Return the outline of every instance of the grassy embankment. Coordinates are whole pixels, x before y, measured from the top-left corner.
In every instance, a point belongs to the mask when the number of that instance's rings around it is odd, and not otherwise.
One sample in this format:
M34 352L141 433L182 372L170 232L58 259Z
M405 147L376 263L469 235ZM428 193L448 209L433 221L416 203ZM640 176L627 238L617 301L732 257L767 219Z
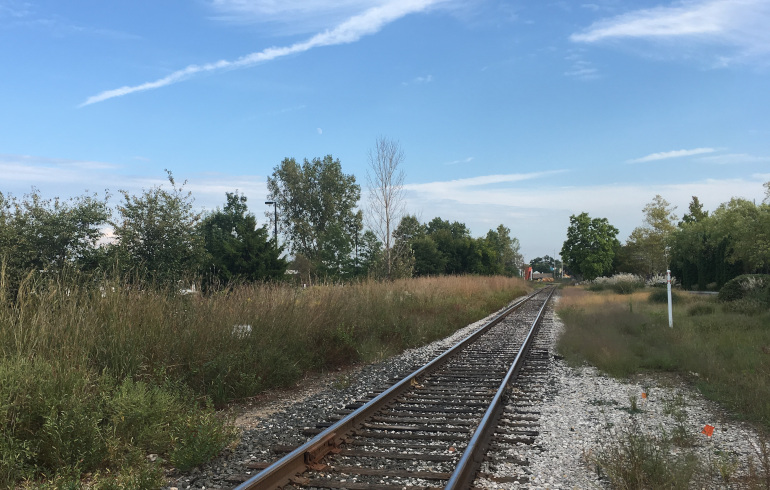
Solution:
M560 352L572 363L586 361L613 376L622 377L645 371L661 371L697 374L695 386L707 397L723 404L739 417L759 424L770 430L770 310L742 312L740 306L720 303L713 297L676 294L674 304L674 328L669 328L666 303L650 302L650 290L638 291L626 296L608 292L592 293L579 288L568 288L563 291L558 310L567 327L559 346Z
M559 350L572 365L587 362L613 376L623 378L637 373L666 372L679 373L694 381L695 387L708 398L719 402L738 417L756 424L760 430L759 450L750 466L750 474L743 479L746 488L770 488L770 445L767 440L770 423L770 310L751 301L720 303L715 296L692 296L685 293L674 294L673 328L669 328L664 289L638 290L630 294L617 294L610 291L593 292L571 286L563 291L557 311L567 327L559 343ZM633 426L619 432L615 441L594 459L597 471L603 471L616 488L688 488L700 467L708 466L686 451L673 457L667 448L687 445L694 435L683 434L683 424L662 435L637 433ZM715 468L706 468L703 473L716 472L727 485L735 465L729 455L721 455ZM672 412L685 417L683 406ZM672 406L681 404L681 400L668 400Z
M254 395L268 388L292 385L307 372L380 359L442 337L500 307L525 291L525 284L513 278L447 277L300 289L279 285L243 286L209 296L182 296L152 289L139 290L108 283L96 288L77 286L75 281L28 281L15 299L0 285L0 488L25 482L29 487L77 488L85 482L92 488L156 488L162 478L162 463L188 469L215 455L236 436L211 406ZM148 454L160 455L156 462L148 462Z

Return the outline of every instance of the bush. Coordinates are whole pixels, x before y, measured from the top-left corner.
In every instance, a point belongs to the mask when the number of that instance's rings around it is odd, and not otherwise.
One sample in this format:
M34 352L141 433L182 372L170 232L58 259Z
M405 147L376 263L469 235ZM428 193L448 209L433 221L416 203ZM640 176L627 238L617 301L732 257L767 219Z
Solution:
M204 462L219 452L234 436L233 430L209 407L198 407L191 392L172 386L153 386L127 379L118 385L105 374L97 374L86 369L19 357L0 359L0 474L0 487L12 488L21 480L35 480L45 475L54 487L65 486L65 482L78 482L84 473L106 468L104 484L108 487L115 469L120 471L119 479L137 480L128 488L154 488L152 482L157 480L158 469L142 460L145 454L154 453L162 455L181 468L188 468Z
M599 277L590 282L588 286L588 290L596 292L609 289L618 294L630 294L639 289L643 288L645 284L644 280L639 276L633 274L621 273L608 277Z
M612 284L611 288L615 293L620 294L630 294L637 290L644 288L644 284L640 282L632 281L619 281Z
M655 303L664 304L668 302L668 294L667 289L655 288L651 292L647 300L651 303ZM672 304L678 304L683 302L683 298L680 293L672 290Z
M770 305L770 274L746 274L734 278L727 282L720 290L718 296L719 301L729 302L747 299L752 299Z

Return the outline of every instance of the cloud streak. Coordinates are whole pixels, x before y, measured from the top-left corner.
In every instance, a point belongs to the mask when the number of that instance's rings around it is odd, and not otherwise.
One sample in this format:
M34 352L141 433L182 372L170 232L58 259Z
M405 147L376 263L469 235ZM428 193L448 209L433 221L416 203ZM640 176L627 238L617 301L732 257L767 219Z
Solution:
M640 163L675 158L711 153L712 153L718 150L711 148L695 148L697 149L683 150L678 150L654 153L640 158L628 160L627 163Z
M386 25L407 15L424 11L443 0L394 0L382 5L372 7L360 14L352 16L332 29L319 33L304 41L287 46L267 48L261 51L248 54L234 60L221 60L211 63L190 65L157 80L131 86L127 85L119 88L105 91L87 98L79 107L82 107L131 94L163 87L180 82L198 74L210 72L249 67L254 65L290 55L302 53L314 48L352 43L364 37L378 32Z
M507 184L540 178L555 174L564 172L564 170L549 171L515 174L501 174L481 176L447 181L441 181L418 184L405 184L404 190L426 193L436 195L448 195L455 194L460 191L464 192L473 188L498 184Z
M570 38L573 42L594 43L614 39L679 39L686 38L703 44L727 46L738 48L742 57L770 54L770 31L766 28L770 20L770 3L765 0L687 0L676 2L673 6L636 10L617 16L597 21L581 32L572 34Z

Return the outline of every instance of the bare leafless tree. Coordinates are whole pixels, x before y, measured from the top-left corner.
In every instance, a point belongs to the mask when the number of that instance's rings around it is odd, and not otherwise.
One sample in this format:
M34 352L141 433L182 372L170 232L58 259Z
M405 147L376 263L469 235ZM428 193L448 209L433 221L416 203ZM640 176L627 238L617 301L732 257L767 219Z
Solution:
M385 275L389 278L393 278L393 265L395 257L392 235L404 212L405 204L403 187L405 176L403 170L400 166L404 159L404 154L399 142L381 136L377 140L374 148L369 151L369 169L367 169L367 181L369 192L368 225L383 244L384 250L384 263Z

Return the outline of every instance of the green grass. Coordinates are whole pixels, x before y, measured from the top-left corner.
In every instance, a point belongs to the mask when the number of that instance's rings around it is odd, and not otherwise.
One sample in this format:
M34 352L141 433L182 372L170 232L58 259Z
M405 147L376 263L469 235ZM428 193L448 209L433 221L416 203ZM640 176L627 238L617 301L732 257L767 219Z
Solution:
M498 277L450 277L324 286L301 289L280 285L247 285L208 295L182 295L146 286L140 288L81 277L49 278L30 275L16 297L10 299L8 291L0 290L0 487L79 488L86 474L89 488L158 488L164 465L187 469L213 457L237 435L214 408L274 387L290 386L309 371L324 371L353 363L373 361L443 337L501 307L527 290L524 281ZM150 464L146 455L157 454L160 459Z
M707 397L721 403L738 417L758 424L770 431L770 311L753 309L741 310L734 305L719 303L714 298L680 295L674 305L674 327L669 329L666 305L649 301L649 290L622 296L606 293L591 293L575 287L565 290L558 312L567 326L559 344L559 350L570 363L577 364L588 362L615 377L626 377L636 373L661 371L680 373L694 378L696 387Z
M671 440L665 437L641 433L637 425L633 424L629 427L622 429L614 442L599 450L591 459L598 473L608 479L614 488L637 490L657 488L674 489L689 489L701 465L694 453L686 451L677 453L671 451Z

